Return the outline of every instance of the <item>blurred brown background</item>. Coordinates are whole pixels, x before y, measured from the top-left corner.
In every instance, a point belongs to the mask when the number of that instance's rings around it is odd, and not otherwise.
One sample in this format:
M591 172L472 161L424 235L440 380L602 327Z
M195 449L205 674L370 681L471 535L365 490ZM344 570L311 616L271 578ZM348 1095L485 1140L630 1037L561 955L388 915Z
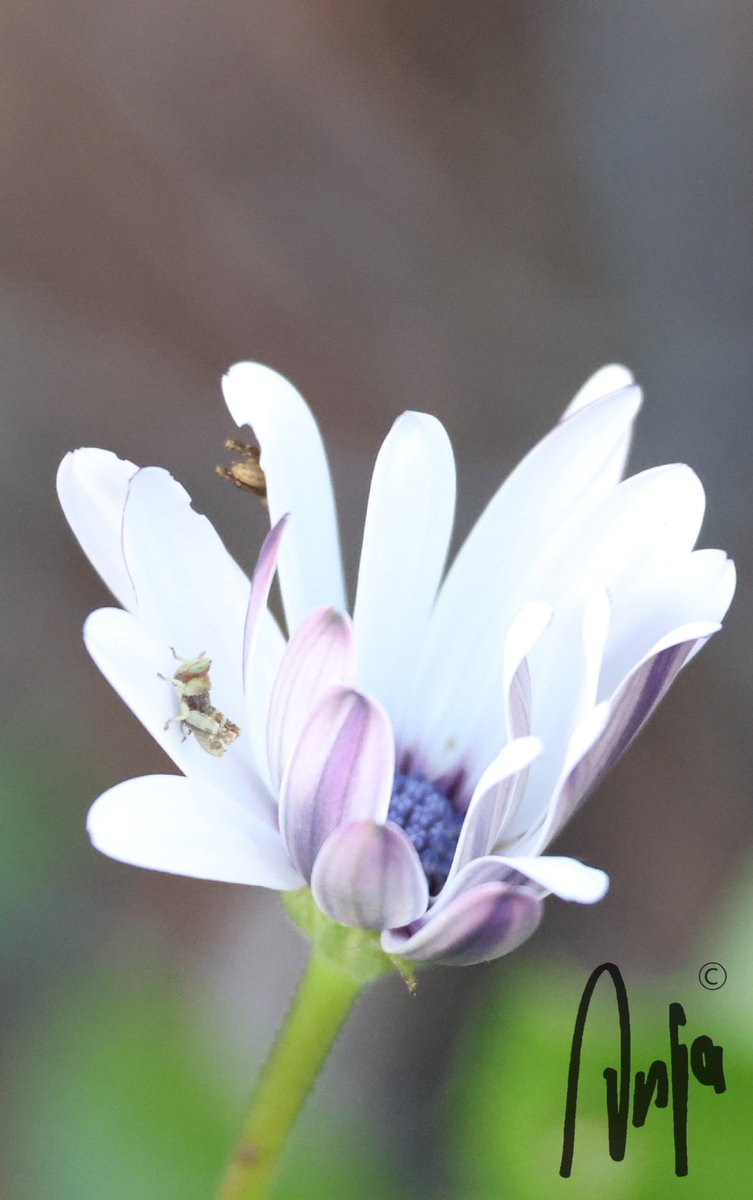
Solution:
M262 517L212 473L231 428L220 397L219 376L238 358L257 358L289 375L312 404L330 449L352 584L371 461L394 416L409 406L438 414L450 432L460 467L459 534L464 533L497 482L552 422L586 376L607 360L625 361L647 391L631 468L688 460L702 477L710 503L703 543L728 548L738 562L742 583L725 632L694 663L625 762L562 837L559 847L611 871L612 893L593 911L551 902L537 950L573 954L588 965L609 958L649 973L681 959L751 852L751 772L753 501L752 175L753 9L741 0L656 3L454 0L270 0L263 2L8 0L0 17L0 331L4 382L0 520L4 536L3 743L7 752L8 923L4 934L3 1013L15 1037L29 1010L45 1004L74 964L105 961L124 976L154 955L192 993L206 996L231 1055L266 1042L301 955L273 899L263 893L150 875L98 859L85 842L84 817L91 798L121 778L164 768L160 755L87 660L78 632L86 612L107 600L55 506L54 471L66 449L87 443L172 469L249 567L262 534ZM395 1139L430 1154L432 1134L412 1102L436 1085L470 993L515 967L512 959L476 971L435 973L420 1003L408 1005L397 984L371 996L340 1049L342 1082ZM356 1059L374 1073L366 1096L347 1073Z

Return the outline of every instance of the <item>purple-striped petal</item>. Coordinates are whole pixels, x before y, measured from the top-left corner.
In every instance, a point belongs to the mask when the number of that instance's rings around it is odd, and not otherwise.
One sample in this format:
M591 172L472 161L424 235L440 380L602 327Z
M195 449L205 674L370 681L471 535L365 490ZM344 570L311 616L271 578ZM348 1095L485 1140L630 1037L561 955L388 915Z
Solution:
M315 861L311 878L311 888L317 904L330 917L341 924L378 930L406 925L425 913L429 897L427 880L414 847L404 832L390 822L384 825L368 821L357 821L341 825L332 832L324 843Z
M551 606L540 601L530 601L521 610L511 625L505 644L503 674L503 691L506 708L506 726L509 740L530 734L531 696L531 681L527 658L553 618Z
M249 738L255 763L265 783L276 791L277 781L273 782L268 766L266 748L266 724L271 694L282 657L281 638L273 640L264 635L265 627L276 625L267 607L270 592L276 569L278 557L288 518L284 515L269 532L264 540L252 578L244 625L242 654L243 668L243 685Z
M475 789L461 831L449 878L451 878L472 860L488 854L504 835L504 828L514 810L514 806L519 793L518 782L524 777L528 767L541 751L542 745L539 739L527 737L509 743L485 771Z
M531 849L537 854L556 835L588 793L594 789L616 763L654 711L694 649L720 628L717 624L698 622L676 630L662 639L621 685L607 706L608 720L582 754L570 748L562 776L541 832ZM582 745L583 739L581 730L576 730L573 740ZM600 704L595 713L604 711Z
M719 623L724 619L735 591L735 567L722 550L705 549L667 557L647 571L639 573L625 588L618 589L613 595L613 613L599 686L600 699L611 696L636 663L640 663L666 633L690 622L704 621Z
M306 879L310 879L314 861L326 839L339 824L355 820L371 820L381 824L386 819L394 776L395 756L393 731L385 712L377 702L351 689L334 688L322 698L305 725L293 752L282 783L280 801L280 826L293 862Z
M507 827L501 848L508 852L516 852L522 842L539 830L546 818L550 801L559 780L572 735L580 720L594 708L610 613L608 596L602 588L593 584L570 596L557 610L544 639L534 650L530 660L533 698L532 728L543 741L544 751L531 768L524 795Z
M266 609L270 591L273 581L282 540L289 517L285 515L274 525L265 538L260 551L252 579L244 627L243 642L244 684L248 685L247 675L257 639L260 621Z
M348 616L329 607L317 609L307 616L293 633L283 656L271 696L267 726L267 756L274 786L278 787L293 748L309 715L326 692L335 686L350 687L355 681L356 662L352 625Z
M381 942L386 953L401 956L412 961L428 961L453 965L468 965L493 959L514 950L536 930L543 912L542 902L530 889L491 882L463 892L450 902L429 912L414 932L394 930L383 932Z

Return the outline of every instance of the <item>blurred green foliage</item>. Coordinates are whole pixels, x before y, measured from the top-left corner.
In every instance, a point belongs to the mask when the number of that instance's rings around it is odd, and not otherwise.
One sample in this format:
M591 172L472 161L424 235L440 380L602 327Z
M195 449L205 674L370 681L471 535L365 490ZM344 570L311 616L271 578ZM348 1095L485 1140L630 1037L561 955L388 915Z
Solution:
M0 915L0 938L13 933L18 918L25 909L38 908L45 898L71 874L87 852L87 845L76 822L71 821L69 798L78 792L84 797L93 791L85 769L49 740L32 748L25 737L10 738L6 745L0 744Z
M617 1021L610 984L601 981L592 1004L584 1048L572 1178L559 1178L566 1079L573 1020L588 972L532 964L510 975L511 984L489 997L460 1049L455 1080L449 1085L437 1118L437 1151L456 1181L446 1194L469 1200L544 1200L553 1197L647 1200L675 1194L695 1200L718 1190L732 1197L747 1194L753 1097L753 1037L739 1019L738 999L702 990L692 971L658 983L626 978L630 998L634 1069L646 1069L654 1057L668 1058L667 1005L680 1000L687 1014L684 1042L706 1032L724 1047L728 1091L719 1097L691 1077L688 1126L690 1175L678 1180L674 1174L671 1109L651 1108L644 1129L629 1128L625 1162L609 1159L602 1068L617 1061ZM92 968L82 973L26 1022L11 1081L11 1200L209 1200L242 1117L242 1103L218 1067L208 1060L200 1013L190 1012L176 985L153 972L148 981ZM274 1194L274 1200L413 1198L421 1193L419 1180L406 1192L374 1134L337 1108L337 1096L320 1092L291 1141Z
M541 963L510 974L510 982L497 997L489 998L461 1047L456 1080L448 1092L444 1117L453 1132L452 1152L460 1191L466 1200L547 1200L551 1197L575 1197L579 1200L652 1200L675 1195L694 1200L714 1194L736 1197L750 1194L751 1130L753 1123L753 1010L750 1003L752 896L748 886L737 895L732 920L706 941L697 962L672 976L648 980L623 972L630 1003L633 1075L659 1057L669 1063L668 1007L671 1001L682 1004L687 1020L679 1039L688 1046L701 1033L723 1046L727 1091L719 1096L690 1076L688 1111L689 1176L675 1176L671 1101L665 1110L651 1104L644 1127L633 1128L631 1115L624 1161L615 1163L609 1156L603 1067L619 1065L618 1023L614 991L607 976L600 980L589 1011L581 1066L572 1175L559 1177L569 1056L576 1011L590 971ZM706 960L723 961L730 975L720 991L703 990L697 972Z
M92 970L83 974L27 1025L11 1093L12 1103L10 1195L19 1200L211 1200L244 1113L226 1077L208 1060L196 1014L189 1013L177 990L155 971L149 981ZM274 1200L307 1200L320 1196L380 1200L384 1195L400 1195L380 1150L346 1114L333 1112L330 1105L295 1133L274 1191Z
M62 1200L129 1200L141 1196L156 1200L202 1200L210 1194L231 1125L221 1092L198 1059L196 1037L190 1038L186 1022L166 987L93 972L78 977L25 1031L26 1047L16 1104L13 1144L19 1200L55 1198Z

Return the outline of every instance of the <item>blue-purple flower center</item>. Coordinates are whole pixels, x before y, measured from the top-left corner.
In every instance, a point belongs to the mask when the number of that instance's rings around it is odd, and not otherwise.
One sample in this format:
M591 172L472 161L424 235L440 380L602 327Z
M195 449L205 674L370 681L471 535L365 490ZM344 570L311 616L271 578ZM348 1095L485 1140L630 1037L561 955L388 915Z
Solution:
M388 815L388 819L403 829L416 849L428 881L430 894L435 895L440 891L448 876L463 822L463 815L457 811L445 793L420 772L396 772Z

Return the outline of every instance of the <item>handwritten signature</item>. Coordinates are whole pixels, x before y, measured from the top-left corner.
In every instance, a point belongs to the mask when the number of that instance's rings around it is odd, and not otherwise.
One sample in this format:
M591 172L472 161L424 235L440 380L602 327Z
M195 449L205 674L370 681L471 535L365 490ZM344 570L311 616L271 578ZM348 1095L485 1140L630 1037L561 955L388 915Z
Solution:
M718 1095L726 1090L723 1062L723 1048L705 1034L697 1036L689 1047L680 1040L680 1030L687 1022L682 1004L669 1003L668 1018L669 1046L669 1064L663 1059L654 1059L647 1072L637 1071L632 1082L632 1124L636 1127L644 1126L652 1101L659 1109L668 1107L671 1093L675 1166L676 1176L688 1175L688 1147L687 1126L690 1072L702 1086L712 1087ZM577 1100L583 1039L591 999L600 977L606 973L611 977L616 999L619 1029L619 1070L611 1066L604 1067L609 1154L615 1162L625 1158L631 1103L631 1034L628 995L621 973L615 964L607 962L596 968L586 983L575 1020L568 1077L560 1176L570 1177L574 1153Z

